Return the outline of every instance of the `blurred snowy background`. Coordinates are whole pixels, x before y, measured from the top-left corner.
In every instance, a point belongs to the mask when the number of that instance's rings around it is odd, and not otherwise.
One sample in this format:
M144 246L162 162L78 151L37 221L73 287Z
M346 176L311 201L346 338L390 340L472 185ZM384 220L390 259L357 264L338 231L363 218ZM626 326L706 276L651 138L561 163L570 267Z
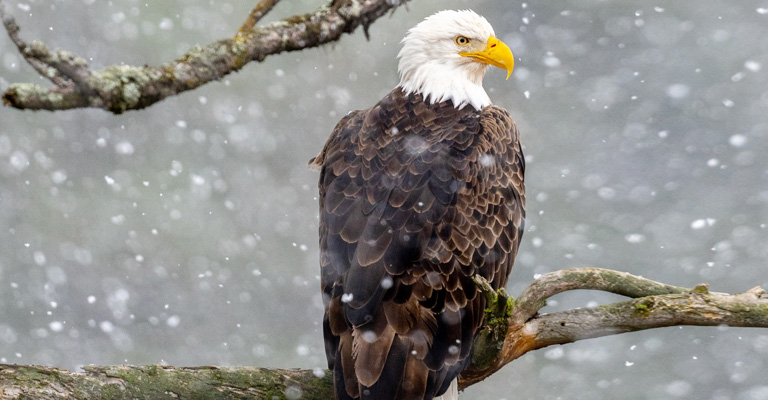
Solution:
M324 367L317 257L316 173L304 166L319 150L338 119L350 109L370 107L397 83L396 56L403 33L424 17L444 8L471 8L486 16L519 60L509 82L499 70L490 71L485 84L494 102L508 108L520 126L527 156L528 226L508 290L515 296L539 274L568 267L592 266L618 269L680 286L708 282L715 291L742 292L756 285L768 285L768 1L628 1L578 0L542 2L417 0L372 24L370 42L359 32L331 46L271 57L225 79L136 112L115 116L99 110L24 112L0 107L0 362L50 365L73 369L85 364L247 365L277 367ZM592 340L531 353L465 392L463 399L768 399L768 330L687 327L663 329ZM96 68L112 64L159 64L175 58L193 46L234 34L256 1L165 0L161 1L7 1L22 28L22 36L79 53ZM13 82L40 81L3 32L0 36L0 90ZM592 306L619 299L606 293L580 292L557 297L550 310ZM265 21L313 10L326 0L283 1Z

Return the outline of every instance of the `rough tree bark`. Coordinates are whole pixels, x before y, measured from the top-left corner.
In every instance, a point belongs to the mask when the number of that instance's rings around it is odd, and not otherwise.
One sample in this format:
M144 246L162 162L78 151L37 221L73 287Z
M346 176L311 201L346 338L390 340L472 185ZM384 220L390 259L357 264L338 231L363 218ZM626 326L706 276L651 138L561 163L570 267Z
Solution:
M203 47L194 47L178 59L159 66L112 65L100 70L91 70L84 58L65 50L51 50L43 43L36 40L28 43L21 38L19 26L7 9L4 2L0 0L0 17L9 35L21 54L33 68L56 86L49 88L31 83L14 83L2 95L3 103L14 108L36 110L61 110L91 107L104 109L116 114L145 108L165 98L193 89L237 71L252 61L261 62L269 55L315 47L338 40L345 33L350 33L362 26L365 32L374 21L408 0L334 0L310 13L294 16L262 26L257 26L258 21L277 4L280 0L260 0L236 34L231 38L222 39Z
M493 292L487 282L477 281L491 302L486 315L486 326L475 342L476 351L470 367L461 374L459 384L461 389L481 381L527 352L553 345L571 343L579 340L661 327L681 325L755 327L768 327L768 297L763 289L756 287L740 294L711 293L704 283L691 289L668 285L622 272L596 268L575 268L554 272L541 277L524 290L515 303L503 291ZM171 398L242 399L332 399L331 374L326 370L291 370L247 367L229 368L207 367L177 368L162 366L89 366L79 373L47 367L7 365L0 364L0 397L12 399L148 399ZM600 290L627 296L630 300L584 309L576 309L548 314L537 314L551 296L567 291L578 289Z
M710 293L706 284L691 289L663 284L621 272L594 268L576 268L547 274L534 282L514 302L502 291L494 292L486 282L478 281L489 301L485 326L476 341L472 364L461 376L460 385L462 389L482 380L525 353L548 346L614 334L676 325L768 327L768 297L763 289L757 287L740 294ZM98 71L91 70L83 58L63 50L50 51L41 41L25 42L19 35L20 28L0 0L0 16L6 29L22 55L40 73L56 86L49 89L32 83L14 83L3 95L3 103L19 109L50 110L95 107L117 113L145 108L165 98L200 86L238 70L251 61L261 62L269 55L317 46L333 41L363 25L365 30L374 21L407 0L334 0L311 13L295 16L258 28L257 23L280 0L260 0L233 38L219 40L203 48L193 48L179 59L160 66L110 66ZM0 399L154 399L162 398L255 399L330 399L332 391L328 370L286 370L248 367L230 368L207 367L177 368L162 366L88 366L81 373L47 367L0 364ZM627 296L630 300L596 307L546 314L538 313L552 295L575 289L601 290Z

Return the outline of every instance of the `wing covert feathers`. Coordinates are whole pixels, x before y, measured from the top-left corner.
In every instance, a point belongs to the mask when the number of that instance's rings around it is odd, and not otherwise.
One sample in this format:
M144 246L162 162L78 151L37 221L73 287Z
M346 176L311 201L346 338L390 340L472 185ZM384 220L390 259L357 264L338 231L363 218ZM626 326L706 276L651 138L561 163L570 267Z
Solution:
M396 88L372 109L351 112L339 122L320 154L309 162L320 169L320 255L322 288L325 305L324 330L329 367L333 371L337 399L431 399L444 393L470 361L474 336L483 322L485 298L479 295L471 276L482 275L496 288L504 287L518 248L525 218L524 163L517 128L506 111L491 105L478 112L471 107L456 109L451 102L428 104L417 94L406 95Z

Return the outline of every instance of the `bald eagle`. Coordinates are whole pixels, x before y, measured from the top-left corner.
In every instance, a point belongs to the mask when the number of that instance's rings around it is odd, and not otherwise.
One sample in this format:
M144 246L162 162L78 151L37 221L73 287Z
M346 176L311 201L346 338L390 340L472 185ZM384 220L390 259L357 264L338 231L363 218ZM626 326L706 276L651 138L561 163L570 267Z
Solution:
M429 17L408 31L399 54L400 84L371 108L350 112L336 126L320 154L309 162L322 170L319 181L319 222L321 282L325 310L323 322L326 352L337 399L402 400L444 398L458 398L456 379L471 360L473 340L483 323L485 300L472 279L476 274L487 279L495 289L505 285L521 239L525 215L524 160L516 124L505 110L492 104L481 83L490 65L506 69L508 79L515 61L509 47L498 39L486 19L471 11L441 11Z

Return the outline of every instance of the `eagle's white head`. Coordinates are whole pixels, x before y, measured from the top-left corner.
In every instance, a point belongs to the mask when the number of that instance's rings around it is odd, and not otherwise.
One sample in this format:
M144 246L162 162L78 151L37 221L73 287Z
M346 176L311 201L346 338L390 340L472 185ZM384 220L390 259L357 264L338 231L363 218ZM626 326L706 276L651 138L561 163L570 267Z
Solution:
M486 19L470 10L459 11L445 10L428 17L410 30L402 41L403 46L398 55L399 59L400 87L407 93L419 92L431 103L452 100L457 108L461 108L468 104L479 110L491 104L490 99L482 86L483 78L490 65L508 70L508 79L514 66L514 58L508 46L495 37L493 29Z

